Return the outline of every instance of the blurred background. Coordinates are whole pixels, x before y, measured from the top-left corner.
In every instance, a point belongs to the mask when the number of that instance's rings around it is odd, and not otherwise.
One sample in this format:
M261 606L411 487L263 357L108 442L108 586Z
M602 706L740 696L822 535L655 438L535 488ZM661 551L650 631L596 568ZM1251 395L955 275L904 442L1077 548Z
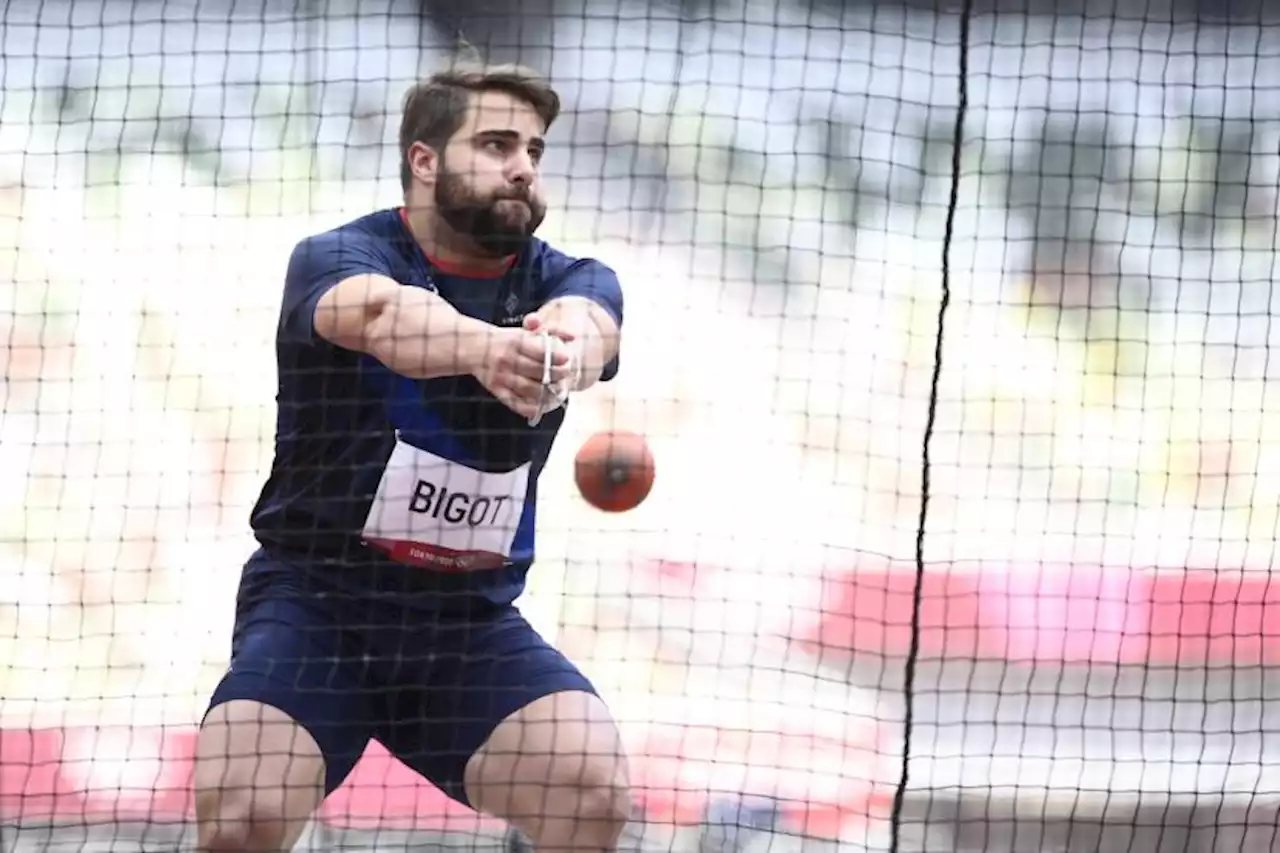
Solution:
M1269 583L1280 507L1280 403L1272 385L1280 144L1280 25L1262 3L980 3L967 13L926 3L306 0L30 0L3 5L0 139L0 319L4 387L0 439L0 849L170 850L184 838L191 731L226 664L235 583L251 544L246 520L269 463L274 423L273 337L285 262L297 239L399 201L395 139L403 90L448 61L460 35L495 61L518 60L547 72L567 102L544 167L552 209L540 236L572 254L598 256L620 272L628 301L622 374L576 399L544 480L540 554L525 612L602 686L635 752L642 812L629 843L643 849L752 849L1049 850L1273 850L1278 788L1260 774L1275 745L1280 597ZM494 829L450 807L375 751L317 824L312 849L415 849L488 843ZM645 433L659 463L653 496L633 513L605 517L573 492L571 455L591 432L613 427Z

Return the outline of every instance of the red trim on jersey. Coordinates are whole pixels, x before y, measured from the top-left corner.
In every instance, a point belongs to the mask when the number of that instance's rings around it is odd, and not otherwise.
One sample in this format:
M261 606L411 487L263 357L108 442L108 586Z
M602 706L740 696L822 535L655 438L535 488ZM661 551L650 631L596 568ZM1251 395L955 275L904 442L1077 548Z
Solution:
M493 278L506 274L516 262L517 256L511 255L504 259L504 264L499 268L491 270L481 269L456 262L446 261L438 258L423 250L424 255L431 265L448 275L471 278ZM401 221L412 237L413 233L409 222L406 208L400 206L399 213Z
M387 554L393 561L411 566L445 572L462 572L499 569L508 562L502 555L485 551L457 551L436 545L406 540L370 538L365 540L369 546Z

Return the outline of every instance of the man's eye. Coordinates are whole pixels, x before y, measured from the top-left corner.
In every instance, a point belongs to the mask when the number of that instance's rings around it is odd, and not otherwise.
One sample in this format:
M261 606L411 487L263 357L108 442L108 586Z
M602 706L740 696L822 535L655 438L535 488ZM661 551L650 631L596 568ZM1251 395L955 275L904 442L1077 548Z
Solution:
M485 147L498 152L505 152L507 145L504 140L494 139L485 141Z

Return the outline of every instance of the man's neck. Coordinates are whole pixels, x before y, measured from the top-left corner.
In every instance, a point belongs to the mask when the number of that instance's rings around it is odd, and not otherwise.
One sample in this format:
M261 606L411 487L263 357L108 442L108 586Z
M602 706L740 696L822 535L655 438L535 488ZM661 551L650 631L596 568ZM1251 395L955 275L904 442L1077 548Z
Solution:
M428 259L443 270L474 276L500 275L510 268L513 260L511 256L495 258L469 250L462 245L467 241L455 234L439 217L433 207L412 207L407 203L403 208L403 218L416 241Z

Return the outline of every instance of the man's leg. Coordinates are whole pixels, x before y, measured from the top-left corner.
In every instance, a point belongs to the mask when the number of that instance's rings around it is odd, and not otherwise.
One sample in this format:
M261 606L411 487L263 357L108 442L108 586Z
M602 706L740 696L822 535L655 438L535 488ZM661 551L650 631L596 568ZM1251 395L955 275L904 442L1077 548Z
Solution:
M573 690L544 696L505 718L466 765L464 786L468 800L478 810L501 817L528 835L539 853L555 851L614 851L629 818L631 810L625 757L617 729L602 701L592 693Z
M428 660L399 674L400 693L392 702L391 723L375 734L395 755L461 803L509 822L528 836L539 853L614 850L630 815L626 759L615 723L585 676L537 634L514 607L488 616L451 625L444 619L417 646L432 651Z
M286 713L270 705L250 700L230 700L212 708L202 725L198 741L194 784L199 849L205 853L277 852L290 851L324 796L324 756L312 736Z
M358 657L339 647L339 632L324 613L298 603L266 600L253 607L237 628L231 666L215 692L198 738L194 784L199 850L203 853L284 853L291 849L325 795L342 783L366 746L370 732L361 685Z

